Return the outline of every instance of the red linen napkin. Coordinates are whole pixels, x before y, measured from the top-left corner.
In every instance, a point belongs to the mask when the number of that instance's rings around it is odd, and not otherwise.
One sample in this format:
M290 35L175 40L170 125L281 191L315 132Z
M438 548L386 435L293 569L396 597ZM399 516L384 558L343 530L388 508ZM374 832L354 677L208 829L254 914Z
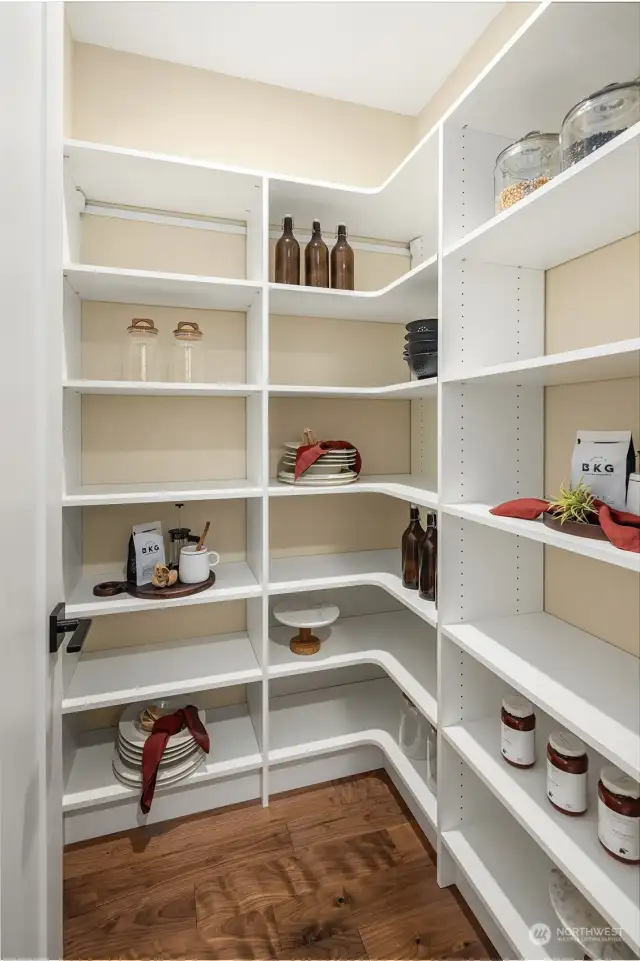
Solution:
M596 499L594 505L598 513L598 519L601 527L610 542L619 549L631 552L640 553L640 516L612 508L603 502ZM490 510L493 515L533 520L543 513L553 513L548 502L544 500L535 498L522 498L506 502Z
M153 728L143 747L142 770L143 783L140 804L141 809L144 814L149 812L155 791L158 768L170 736L176 734L186 725L198 745L208 754L210 746L208 733L199 718L197 708L192 705L188 705L172 714L163 716L155 721Z
M361 470L362 462L360 453L354 445L349 442L341 440L335 441L321 441L315 444L305 445L298 448L296 454L295 479L297 480L307 468L317 461L319 457L331 450L338 450L348 448L352 448L356 450L355 464L353 469L359 474Z

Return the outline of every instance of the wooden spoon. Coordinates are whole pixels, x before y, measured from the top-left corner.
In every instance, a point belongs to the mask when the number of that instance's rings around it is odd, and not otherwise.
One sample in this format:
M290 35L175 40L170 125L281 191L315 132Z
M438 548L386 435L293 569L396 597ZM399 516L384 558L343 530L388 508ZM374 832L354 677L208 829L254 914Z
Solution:
M210 521L207 521L205 525L204 529L197 544L196 551L199 551L203 549L204 543L210 527Z

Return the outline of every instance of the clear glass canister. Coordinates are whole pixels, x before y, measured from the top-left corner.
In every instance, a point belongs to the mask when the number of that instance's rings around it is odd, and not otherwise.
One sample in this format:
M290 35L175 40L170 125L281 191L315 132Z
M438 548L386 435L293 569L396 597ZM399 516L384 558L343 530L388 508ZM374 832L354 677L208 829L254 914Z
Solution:
M572 108L563 121L560 136L563 169L567 169L621 133L627 128L640 121L640 77L625 83L613 83L592 94Z
M542 186L560 172L559 134L531 131L521 139L504 149L497 157L494 174L495 210L500 213Z
M174 343L171 369L172 373L172 379L177 382L192 383L200 383L204 381L203 333L196 322L178 322L177 328L173 331L174 337Z
M426 760L428 755L428 744L431 730L431 726L428 720L417 708L407 696L403 694L402 701L399 734L399 741L400 747L404 754L411 758L416 759Z
M158 360L158 349L157 344L158 330L152 320L147 318L134 318L127 329L128 340L124 366L124 379L132 381L159 381Z

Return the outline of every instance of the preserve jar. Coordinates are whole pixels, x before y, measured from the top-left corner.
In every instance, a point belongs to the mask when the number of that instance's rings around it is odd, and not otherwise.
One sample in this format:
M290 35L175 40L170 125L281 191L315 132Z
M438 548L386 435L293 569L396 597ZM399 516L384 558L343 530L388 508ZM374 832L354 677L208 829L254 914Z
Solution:
M181 321L173 332L174 342L171 368L172 380L177 382L188 383L202 383L204 379L203 346L202 340L203 334L197 323L189 321Z
M551 803L558 811L571 816L582 815L587 809L587 783L588 759L584 743L574 735L564 730L550 734L547 747L547 796Z
M598 786L598 836L601 843L610 855L618 860L632 864L640 864L640 785L632 778L612 765L601 768Z
M157 346L158 330L152 320L147 318L134 318L127 329L128 339L124 368L124 379L132 381L159 381Z
M422 714L408 697L403 692L402 699L399 739L400 748L406 756L416 760L426 760L428 755L428 745L430 724L426 717Z
M613 83L592 94L573 107L564 118L560 134L560 141L563 170L567 169L609 141L640 120L640 77L624 83Z
M525 698L519 694L507 695L502 699L501 718L501 753L506 762L514 766L522 768L531 767L535 762L535 715L532 704Z
M531 131L522 138L504 149L497 157L494 172L495 212L500 213L542 186L560 172L561 166L558 134Z

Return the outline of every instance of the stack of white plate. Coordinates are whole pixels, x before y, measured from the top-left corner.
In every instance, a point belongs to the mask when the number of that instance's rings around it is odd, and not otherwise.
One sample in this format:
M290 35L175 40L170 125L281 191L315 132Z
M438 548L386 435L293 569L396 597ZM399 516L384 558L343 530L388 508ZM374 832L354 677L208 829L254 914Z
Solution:
M150 734L140 726L140 713L150 704L143 702L127 707L120 718L113 762L113 771L118 780L129 787L138 788L142 787L142 758L144 745ZM172 785L189 776L204 760L205 754L193 738L187 727L169 738L158 769L156 788ZM158 700L153 703L164 712L171 712L190 703L186 700L171 699L169 700ZM205 720L204 711L199 710L198 714L204 726Z
M299 447L304 445L300 442L285 442L285 452L280 462L278 480L284 483L316 487L344 485L351 483L357 479L358 475L355 469L356 457L357 453L355 448L348 448L337 450L331 450L323 455L295 481L295 474L296 452Z

